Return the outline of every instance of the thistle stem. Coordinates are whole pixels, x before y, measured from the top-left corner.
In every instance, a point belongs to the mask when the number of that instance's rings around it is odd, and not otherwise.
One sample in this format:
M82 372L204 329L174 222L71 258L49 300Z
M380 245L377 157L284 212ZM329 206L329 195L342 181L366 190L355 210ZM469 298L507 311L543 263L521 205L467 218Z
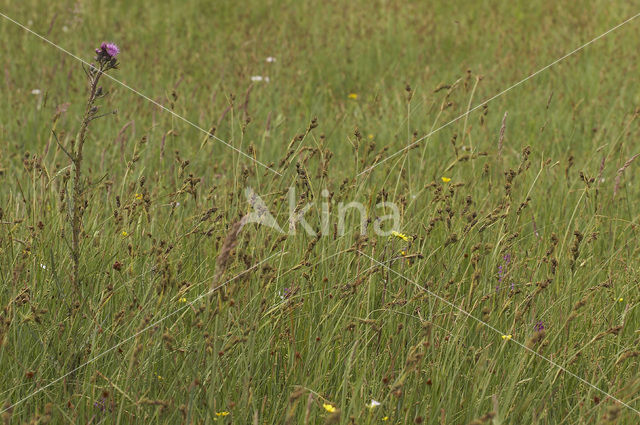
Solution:
M104 65L100 64L98 68L91 68L88 73L89 85L89 93L86 108L76 142L72 145L72 160L74 172L73 177L73 197L72 222L72 237L73 283L76 290L80 285L79 273L80 257L80 241L82 229L82 218L84 211L83 201L84 193L82 183L82 173L83 147L86 139L86 135L89 124L97 110L94 105L97 96L98 88L98 83L104 71Z

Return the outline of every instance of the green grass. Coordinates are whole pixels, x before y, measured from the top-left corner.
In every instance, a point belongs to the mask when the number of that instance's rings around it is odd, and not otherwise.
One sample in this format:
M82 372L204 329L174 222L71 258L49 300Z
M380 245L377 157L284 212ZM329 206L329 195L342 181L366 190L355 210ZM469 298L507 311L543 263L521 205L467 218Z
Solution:
M272 173L107 78L100 112L118 112L92 122L85 150L86 199L79 290L72 286L69 160L55 142L52 129L65 147L76 137L86 100L86 78L79 62L1 17L0 21L0 338L0 410L26 398L1 416L5 423L256 423L329 423L542 424L638 423L640 317L638 228L640 216L639 161L617 172L638 151L640 91L637 76L639 23L635 20L431 136L416 147L355 178L357 174L640 11L623 1L528 2L252 1L242 4L196 0L157 2L1 2L0 11L88 61L101 40L115 41L121 46L120 69L109 74L193 122L281 173ZM227 263L218 258L231 226L250 210L244 191L249 186L262 197L282 228L288 229L288 188L296 187L298 201L316 203L305 219L319 230L323 188L332 192L329 231L315 239L301 230L290 236L256 224L244 226ZM374 205L385 199L401 207L397 230L411 236L411 241L360 233L358 213L347 214L345 234L336 233L338 203L362 202L373 222L387 213ZM540 354L623 402L625 406L534 354ZM500 156L497 137L506 111L506 135ZM286 161L288 145L298 135L303 135ZM252 75L269 76L270 82L251 83ZM365 407L373 398L382 404L374 409ZM322 404L334 405L338 412L329 414ZM534 331L538 321L544 322L544 333ZM462 309L500 332L458 311ZM316 116L319 127L305 131Z

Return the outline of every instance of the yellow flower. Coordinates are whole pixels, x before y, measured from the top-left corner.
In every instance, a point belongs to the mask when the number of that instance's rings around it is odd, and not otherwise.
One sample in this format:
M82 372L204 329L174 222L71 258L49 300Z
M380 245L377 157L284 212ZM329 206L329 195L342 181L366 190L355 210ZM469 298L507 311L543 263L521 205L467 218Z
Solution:
M125 237L129 236L128 235L128 234L127 232L123 230L122 232L122 236Z
M329 404L323 404L323 408L327 411L331 413L333 413L337 410L333 405Z
M386 416L382 418L382 421L387 421L390 419L388 418L390 417Z
M229 412L227 411L223 411L221 412L215 412L216 416L221 417L221 416L223 417L229 415Z
M619 298L618 302L619 300L619 302L623 302L623 298L621 298L623 297Z
M349 99L356 100L358 99L358 95L355 93L350 93L348 96Z
M442 179L442 182L447 183L451 181L451 178L445 177L444 176L440 179Z
M405 241L409 242L411 239L411 237L404 234L400 233L396 231L392 231L391 234L391 235L404 240Z
M160 375L156 375L158 380L163 380L163 377Z
M374 137L374 135L373 134L369 134L368 137L369 139L373 139Z
M511 334L507 335L502 335L502 339L505 340L509 340L513 337L512 336Z
M185 297L181 297L183 298L180 298L179 302L183 303L187 302L187 299Z
M142 200L143 199L143 195L141 194L135 194L135 198L139 200Z
M402 250L401 252L400 250L400 254L405 258L406 258L406 263L410 265L411 264L411 260L408 258L407 257L408 253L406 251Z

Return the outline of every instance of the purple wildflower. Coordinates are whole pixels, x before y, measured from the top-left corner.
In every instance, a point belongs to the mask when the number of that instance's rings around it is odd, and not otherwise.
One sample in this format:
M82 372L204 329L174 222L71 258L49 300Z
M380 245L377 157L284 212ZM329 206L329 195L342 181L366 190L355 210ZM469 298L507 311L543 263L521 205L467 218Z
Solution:
M118 65L116 56L119 54L120 50L116 44L112 43L103 42L100 47L95 50L97 55L96 55L95 59L100 66L102 72L107 71L111 69L117 69ZM96 67L92 65L92 69Z
M280 291L280 298L283 300L287 298L291 295L290 290L287 286L286 289L285 287L281 293Z
M118 55L120 51L118 47L115 43L111 43L103 42L100 47L101 48L96 49L96 53L99 55L105 55L109 57L110 58L114 58Z
M103 47L111 57L114 57L118 55L120 51L117 45L113 43L103 43Z
M545 327L542 321L538 321L535 326L535 330L538 332L539 332L545 329Z

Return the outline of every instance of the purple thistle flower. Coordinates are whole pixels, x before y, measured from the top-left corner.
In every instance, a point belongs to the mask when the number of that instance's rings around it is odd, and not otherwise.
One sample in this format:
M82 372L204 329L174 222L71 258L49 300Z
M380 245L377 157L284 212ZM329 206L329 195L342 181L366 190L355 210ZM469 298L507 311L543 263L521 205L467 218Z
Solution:
M102 72L112 69L117 69L118 64L116 57L119 54L120 50L116 44L112 43L103 42L100 47L95 50L97 55L96 54L95 60L100 64Z
M114 57L118 55L120 51L117 45L113 43L107 43L104 47L109 55L112 57Z
M100 47L101 48L96 49L96 53L99 54L104 54L112 58L116 57L119 54L120 50L116 44L115 43L111 43L103 42Z

